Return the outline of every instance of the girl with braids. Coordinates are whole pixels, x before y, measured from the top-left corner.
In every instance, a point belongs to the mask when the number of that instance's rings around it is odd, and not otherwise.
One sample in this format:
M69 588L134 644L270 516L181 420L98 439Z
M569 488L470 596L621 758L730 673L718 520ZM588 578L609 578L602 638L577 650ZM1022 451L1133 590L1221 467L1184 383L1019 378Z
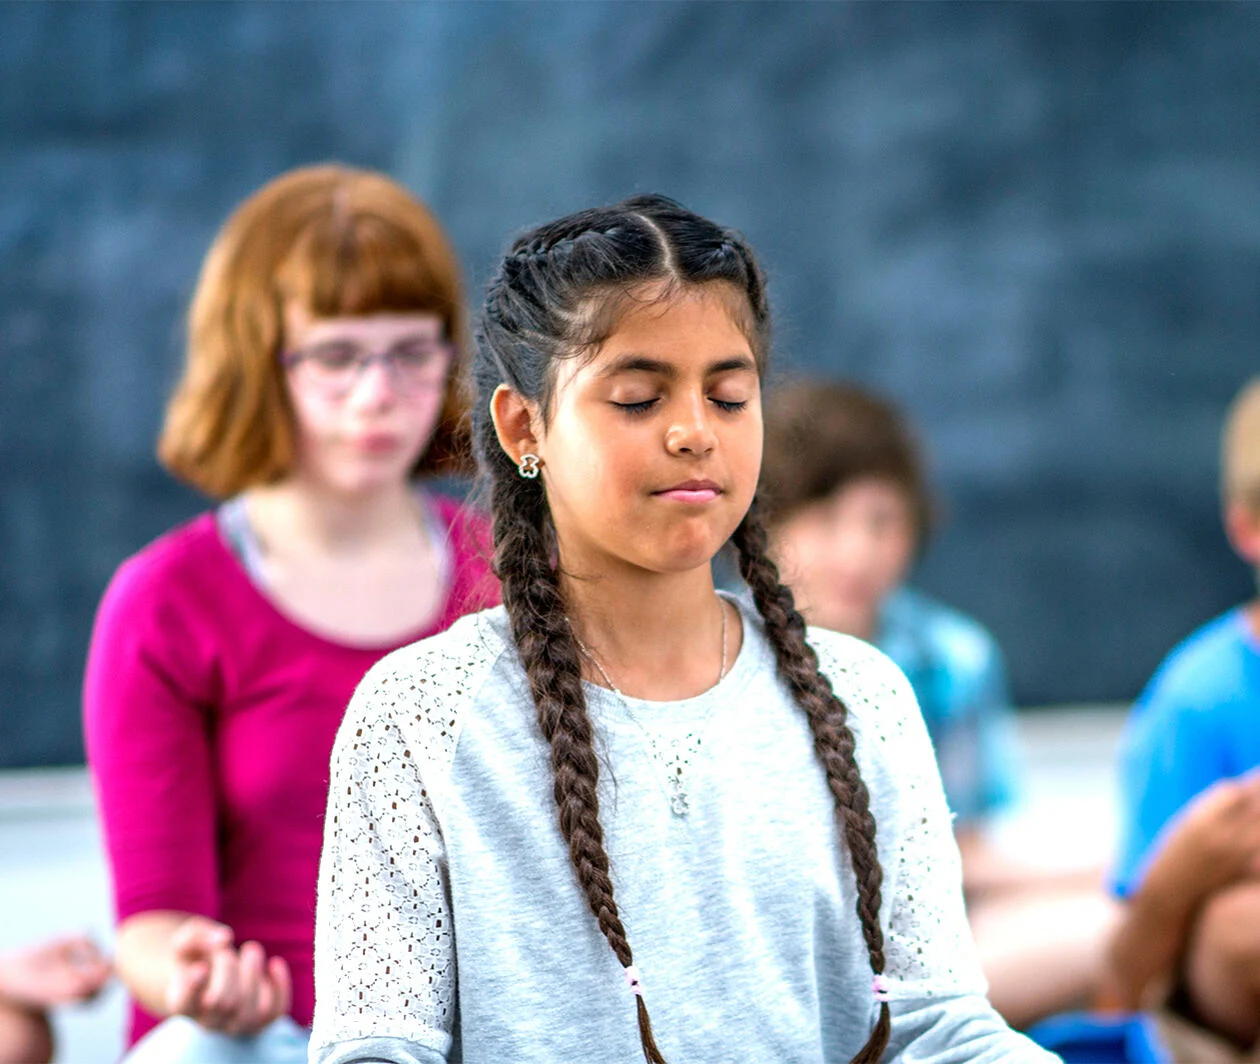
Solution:
M769 349L769 311L758 266L742 238L659 196L646 196L564 218L519 238L489 288L475 358L474 438L489 491L504 607L459 620L448 632L387 656L359 684L334 748L316 924L316 1006L311 1061L480 1062L802 1062L1051 1060L1004 1025L986 1002L963 911L957 854L929 741L905 678L869 645L804 625L770 560L754 500L762 449L760 389ZM729 539L736 546L756 611L715 593L710 560Z

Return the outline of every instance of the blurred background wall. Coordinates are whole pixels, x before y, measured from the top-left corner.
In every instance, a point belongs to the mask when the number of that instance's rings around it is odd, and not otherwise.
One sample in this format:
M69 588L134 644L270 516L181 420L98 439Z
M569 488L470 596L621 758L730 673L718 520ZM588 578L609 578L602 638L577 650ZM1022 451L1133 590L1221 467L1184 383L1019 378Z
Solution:
M1260 276L1260 6L1228 4L569 3L242 3L6 3L0 14L0 767L79 761L78 691L93 609L114 567L150 539L206 504L156 467L151 448L181 353L181 316L207 243L230 208L260 184L292 165L334 159L390 171L436 208L462 251L474 300L511 233L557 213L655 189L746 232L765 260L776 305L780 370L856 378L900 401L920 425L949 518L917 582L988 623L1004 646L1020 703L1130 699L1178 637L1250 592L1250 577L1218 529L1216 439L1227 400L1258 367Z

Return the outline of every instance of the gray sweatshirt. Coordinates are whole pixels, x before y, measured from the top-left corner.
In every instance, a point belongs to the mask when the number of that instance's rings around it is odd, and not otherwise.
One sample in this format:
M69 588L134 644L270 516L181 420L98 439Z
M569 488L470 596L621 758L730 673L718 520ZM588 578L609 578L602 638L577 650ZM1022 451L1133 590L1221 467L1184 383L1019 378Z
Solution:
M384 1061L412 1064L588 1064L641 1062L634 999L576 881L557 822L548 752L502 608L464 618L445 633L388 655L361 681L334 746L316 922L316 1002L311 1051L313 1064ZM867 1039L879 1011L856 910L856 885L804 714L779 680L759 618L743 607L744 644L727 677L701 696L667 704L622 697L596 685L585 686L600 758L600 813L616 896L662 1053L671 1064L845 1064ZM811 628L809 639L850 714L862 775L870 791L884 880L882 910L893 1025L886 1061L1054 1061L1007 1027L989 1006L964 914L958 855L929 740L907 680L880 652L853 638Z

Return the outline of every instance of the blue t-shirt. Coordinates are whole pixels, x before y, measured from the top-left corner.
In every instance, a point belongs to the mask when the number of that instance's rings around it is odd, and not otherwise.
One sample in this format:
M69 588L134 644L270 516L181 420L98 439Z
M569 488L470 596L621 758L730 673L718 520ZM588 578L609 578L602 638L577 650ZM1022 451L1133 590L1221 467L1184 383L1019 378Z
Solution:
M1010 804L1016 792L1014 719L1001 653L992 635L977 620L904 587L891 594L882 607L874 643L900 667L912 685L934 745L948 803L961 826L989 815Z
M1116 895L1126 898L1136 890L1156 850L1160 832L1189 801L1220 779L1238 776L1260 765L1260 649L1244 607L1238 607L1197 630L1168 655L1135 705L1122 740L1120 762L1121 816L1121 847L1111 886Z

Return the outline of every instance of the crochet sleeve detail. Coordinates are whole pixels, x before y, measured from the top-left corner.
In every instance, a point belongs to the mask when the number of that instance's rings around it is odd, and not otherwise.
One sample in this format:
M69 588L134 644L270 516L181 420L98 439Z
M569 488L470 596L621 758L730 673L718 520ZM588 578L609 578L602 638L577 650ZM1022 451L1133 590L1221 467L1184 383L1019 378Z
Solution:
M832 680L835 691L849 709L862 775L870 790L884 880L881 914L885 929L886 974L892 996L900 998L927 998L988 992L963 905L961 862L930 738L910 684L898 668L879 651L861 641L811 630L810 641L819 652L821 668Z
M331 760L329 801L318 887L315 947L316 996L311 1060L336 1057L339 1046L368 1039L385 1039L430 1050L445 1058L451 1049L456 1011L456 963L446 853L435 801L449 777L463 711L492 666L496 654L476 637L476 624L470 618L445 634L389 655L370 670L356 690L339 731Z

